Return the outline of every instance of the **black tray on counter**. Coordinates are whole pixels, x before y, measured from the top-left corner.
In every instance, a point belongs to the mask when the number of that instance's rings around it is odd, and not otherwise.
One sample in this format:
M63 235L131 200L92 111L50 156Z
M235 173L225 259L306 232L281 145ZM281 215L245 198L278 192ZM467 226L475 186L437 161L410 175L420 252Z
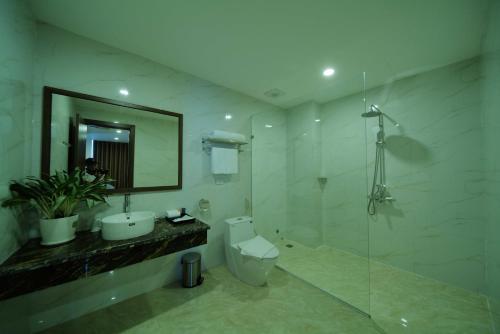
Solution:
M170 223L176 225L184 224L188 224L192 223L196 221L196 218L194 217L192 217L192 219L180 221L176 222L172 220L175 219L183 217L182 215L181 217L171 218L173 219L165 217L166 220Z

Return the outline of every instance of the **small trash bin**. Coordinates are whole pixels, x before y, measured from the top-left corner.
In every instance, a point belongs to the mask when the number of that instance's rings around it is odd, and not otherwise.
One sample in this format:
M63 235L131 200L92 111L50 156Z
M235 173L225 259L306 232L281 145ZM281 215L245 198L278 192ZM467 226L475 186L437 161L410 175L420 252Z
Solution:
M181 260L182 266L182 284L184 287L191 288L201 284L203 282L203 278L201 275L201 254L192 252L191 253L187 253L183 255Z

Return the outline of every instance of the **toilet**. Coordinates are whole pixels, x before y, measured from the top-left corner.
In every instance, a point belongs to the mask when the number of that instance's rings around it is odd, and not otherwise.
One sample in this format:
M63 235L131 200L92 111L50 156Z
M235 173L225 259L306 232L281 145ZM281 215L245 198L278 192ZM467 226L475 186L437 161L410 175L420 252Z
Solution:
M225 232L224 234L226 259L229 269L237 278L246 283L255 286L260 286L266 284L268 275L275 265L279 255L279 250L271 243L262 237L256 234L251 217L244 216L232 218L225 220Z

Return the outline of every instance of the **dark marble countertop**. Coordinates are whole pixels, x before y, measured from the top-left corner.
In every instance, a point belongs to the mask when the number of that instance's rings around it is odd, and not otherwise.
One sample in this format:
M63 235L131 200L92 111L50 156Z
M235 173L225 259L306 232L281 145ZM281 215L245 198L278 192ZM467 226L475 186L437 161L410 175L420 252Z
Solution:
M53 246L44 246L40 245L40 239L33 239L29 241L3 263L0 266L0 278L9 275L21 273L41 268L64 263L70 261L89 258L96 255L110 253L127 249L137 246L155 243L162 241L174 239L181 236L207 231L210 227L206 224L198 220L192 223L180 224L175 225L164 220L160 220L156 222L154 230L149 234L131 239L114 241L107 241L101 238L101 232L81 232L77 233L76 239L64 244Z

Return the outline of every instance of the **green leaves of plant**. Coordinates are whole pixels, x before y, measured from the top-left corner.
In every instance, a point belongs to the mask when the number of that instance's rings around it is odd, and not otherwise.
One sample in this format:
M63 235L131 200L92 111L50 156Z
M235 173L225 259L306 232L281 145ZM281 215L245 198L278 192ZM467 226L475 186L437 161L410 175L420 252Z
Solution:
M49 219L66 217L74 215L78 204L83 201L89 207L94 205L98 202L105 202L107 179L103 176L91 182L85 181L84 177L84 171L77 168L70 175L65 171L58 171L46 180L34 177L28 177L23 181L11 181L9 188L12 196L2 202L2 207L14 207L28 204L37 208L43 218Z

